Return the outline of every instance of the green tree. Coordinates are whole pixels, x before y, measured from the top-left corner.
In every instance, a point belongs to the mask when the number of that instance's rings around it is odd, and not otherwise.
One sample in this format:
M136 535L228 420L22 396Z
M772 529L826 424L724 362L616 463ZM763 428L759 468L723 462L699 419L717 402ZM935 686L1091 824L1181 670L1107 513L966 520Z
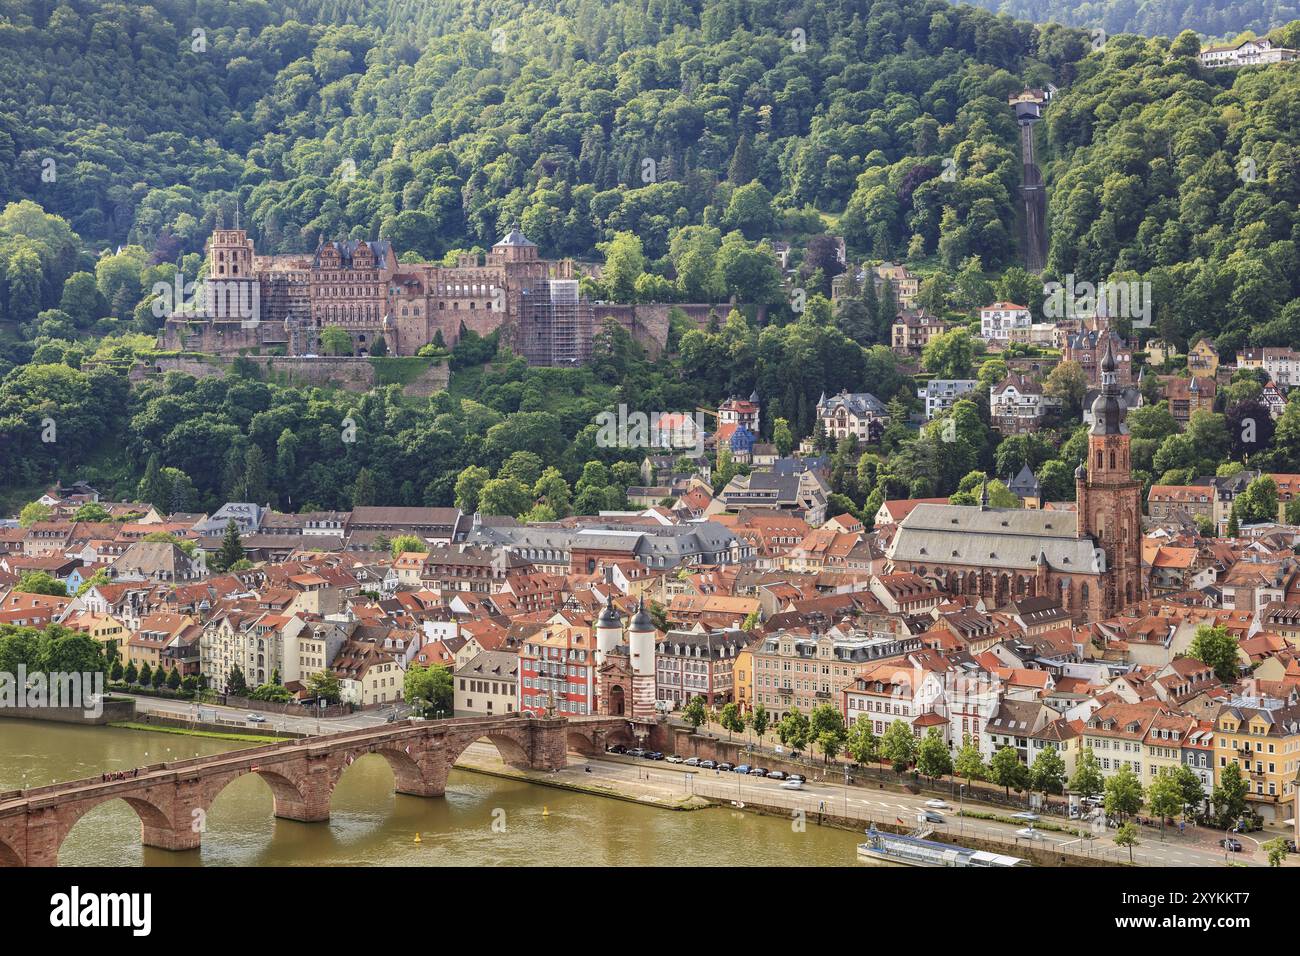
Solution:
M682 717L691 727L693 732L698 732L699 727L705 723L707 719L704 697L695 695L682 710Z
M970 377L973 354L973 344L968 329L958 328L933 336L923 349L921 360L922 367L939 378L950 379L962 379Z
M33 524L50 520L53 512L50 507L40 502L31 502L22 508L19 514L19 522L21 527L30 528Z
M393 558L397 558L400 554L410 552L423 553L429 550L428 544L420 537L413 535L399 535L390 541L390 552Z
M778 737L783 745L787 745L793 752L798 753L803 751L808 743L810 730L809 719L796 708L793 708L782 717L777 726Z
M337 704L341 698L341 683L336 674L328 670L321 670L310 675L306 683L307 691L316 699L322 699L331 704Z
M907 769L917 757L918 742L908 723L903 721L893 721L887 728L881 740L881 754L891 765L895 773L901 773Z
M754 732L760 740L765 733L769 726L770 720L770 715L763 704L759 703L754 706L749 723Z
M18 583L14 585L13 590L20 593L38 594L63 597L67 596L67 587L65 583L54 578L47 572L41 571L29 571L21 574Z
M1243 778L1239 765L1234 761L1230 761L1218 773L1218 782L1212 791L1212 803L1221 825L1225 827L1240 819L1245 813L1247 805L1246 797L1249 791L1249 783Z
M377 500L377 488L374 476L369 468L363 467L358 470L351 492L351 501L354 508L374 505Z
M1104 809L1108 817L1124 819L1137 813L1143 805L1144 790L1140 781L1131 767L1125 763L1105 781Z
M736 703L729 702L722 707L719 721L722 728L728 731L728 739L730 740L733 733L738 733L744 730L746 722Z
M1034 790L1041 792L1044 796L1061 794L1064 790L1066 778L1066 765L1056 748L1047 747L1039 752L1030 769L1031 783Z
M880 758L880 739L874 734L870 720L860 718L849 728L846 744L846 750L852 759L858 763L865 765L877 762Z
M974 742L970 734L964 734L962 746L958 750L954 764L954 771L956 775L965 779L968 785L975 780L983 780L987 778L988 770L984 763L977 745Z
M1168 767L1160 769L1148 788L1147 799L1150 811L1159 818L1163 830L1166 819L1175 817L1184 808L1184 794L1176 771Z
M349 356L353 354L353 343L350 334L344 329L338 326L327 326L320 331L320 346L322 354L329 356Z
M846 730L841 712L832 704L826 703L815 707L809 717L810 738L822 748L825 763L835 754L828 752L825 745L827 741L833 741L835 753L841 749L846 737Z
M1239 649L1237 641L1223 625L1201 625L1197 630L1187 650L1187 656L1197 660L1213 668L1217 677L1226 683L1230 683L1236 680L1240 670Z
M403 684L403 695L415 714L422 717L437 716L452 716L454 711L454 688L452 673L447 667L440 665L424 666L413 664L407 668Z
M1133 848L1140 844L1138 827L1131 822L1124 822L1118 829L1113 839L1116 845L1128 849L1130 863L1133 863Z
M1005 795L1009 798L1011 788L1019 792L1027 789L1030 784L1030 770L1021 760L1016 750L1006 745L995 752L989 763L989 778L995 784L1004 786Z
M483 486L492 478L489 469L479 466L468 466L459 473L456 480L454 490L456 507L467 514L471 514L479 510L479 501Z
M933 782L940 777L952 774L954 767L953 761L947 745L940 734L938 728L932 727L919 744L917 755L917 770Z
M229 570L240 561L244 560L246 556L238 526L232 518L227 523L223 537L222 544L213 563L218 570Z
M1261 844L1261 848L1266 852L1269 867L1280 867L1287 858L1289 852L1285 838L1278 837Z

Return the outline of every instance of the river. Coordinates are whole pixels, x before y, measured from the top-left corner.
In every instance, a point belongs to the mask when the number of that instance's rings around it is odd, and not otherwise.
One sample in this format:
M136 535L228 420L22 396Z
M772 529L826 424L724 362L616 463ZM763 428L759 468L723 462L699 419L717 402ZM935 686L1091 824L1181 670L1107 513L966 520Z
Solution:
M427 799L394 794L392 774L384 758L371 754L348 767L333 794L330 822L311 824L275 819L270 788L254 773L234 781L213 801L201 850L176 853L141 846L138 817L119 799L95 807L76 824L60 850L60 865L235 866L352 865L496 866L847 865L854 863L858 835L813 824L797 833L789 821L722 808L673 811L460 770L450 774L445 797ZM0 719L0 789L42 785L156 762L239 749L236 742L134 730Z

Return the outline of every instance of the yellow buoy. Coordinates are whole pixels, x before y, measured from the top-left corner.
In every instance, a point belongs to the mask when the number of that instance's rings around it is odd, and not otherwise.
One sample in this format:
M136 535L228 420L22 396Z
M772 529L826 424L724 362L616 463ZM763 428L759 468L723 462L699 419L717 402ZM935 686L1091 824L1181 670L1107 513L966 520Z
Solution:
M421 833L417 832L414 837L414 843L422 843L422 839L420 834Z
M549 816L549 812L548 808L544 805L542 816L545 817Z

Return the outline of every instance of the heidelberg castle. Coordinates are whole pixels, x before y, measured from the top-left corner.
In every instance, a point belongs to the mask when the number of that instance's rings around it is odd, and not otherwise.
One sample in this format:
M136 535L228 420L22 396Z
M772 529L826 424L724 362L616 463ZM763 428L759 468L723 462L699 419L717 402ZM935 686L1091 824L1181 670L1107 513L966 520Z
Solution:
M242 229L217 228L207 246L208 265L201 308L171 309L162 334L163 349L223 354L276 348L294 356L321 354L321 330L338 326L351 336L354 355L369 355L382 337L390 355L414 355L439 335L450 349L466 329L484 336L501 327L532 365L574 365L590 358L591 337L596 330L591 302L580 296L574 262L539 259L537 246L514 227L484 256L463 254L454 268L426 262L400 262L389 240L322 241L314 254L256 255L253 242Z

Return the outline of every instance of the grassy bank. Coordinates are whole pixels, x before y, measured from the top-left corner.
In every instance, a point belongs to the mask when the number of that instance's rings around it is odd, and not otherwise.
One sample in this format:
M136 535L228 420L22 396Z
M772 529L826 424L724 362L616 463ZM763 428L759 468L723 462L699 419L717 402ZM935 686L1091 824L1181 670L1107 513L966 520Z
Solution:
M158 725L134 721L124 721L120 722L111 722L106 726L159 733L165 733L204 738L257 743L278 743L290 738L269 735L208 731Z

